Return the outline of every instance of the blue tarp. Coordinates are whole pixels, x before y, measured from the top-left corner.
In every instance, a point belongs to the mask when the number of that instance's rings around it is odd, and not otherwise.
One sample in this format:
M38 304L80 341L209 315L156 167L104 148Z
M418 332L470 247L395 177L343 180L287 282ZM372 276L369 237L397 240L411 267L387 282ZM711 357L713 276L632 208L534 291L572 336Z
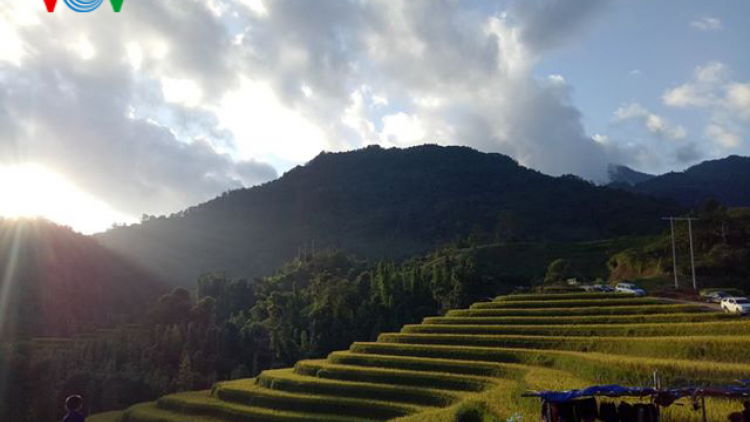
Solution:
M625 387L618 385L603 385L590 387L580 390L556 391L545 391L529 392L526 396L538 397L552 403L562 403L581 398L598 396L617 397L641 397L657 395L671 396L674 399L696 395L701 396L728 397L750 397L750 388L744 387L707 388L699 387L689 387L677 389L659 390L648 387Z
M608 396L612 397L633 396L640 397L653 394L657 391L652 388L642 388L638 387L634 388L625 387L618 385L603 385L590 387L580 390L558 391L542 391L531 393L530 395L539 397L549 402L556 403L563 403L580 398L596 396Z

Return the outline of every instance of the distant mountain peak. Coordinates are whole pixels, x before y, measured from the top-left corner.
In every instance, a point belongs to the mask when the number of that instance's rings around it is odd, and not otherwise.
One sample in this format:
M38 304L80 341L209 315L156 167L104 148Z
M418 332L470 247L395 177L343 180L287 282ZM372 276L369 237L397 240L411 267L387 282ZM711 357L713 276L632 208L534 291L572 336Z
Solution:
M653 175L635 170L627 166L614 164L610 164L608 168L608 173L610 184L625 184L631 186L633 186L656 177Z
M695 165L681 172L672 172L637 183L631 190L657 197L673 199L689 207L698 206L709 199L716 200L729 207L750 207L750 157L732 155L724 158L705 161Z

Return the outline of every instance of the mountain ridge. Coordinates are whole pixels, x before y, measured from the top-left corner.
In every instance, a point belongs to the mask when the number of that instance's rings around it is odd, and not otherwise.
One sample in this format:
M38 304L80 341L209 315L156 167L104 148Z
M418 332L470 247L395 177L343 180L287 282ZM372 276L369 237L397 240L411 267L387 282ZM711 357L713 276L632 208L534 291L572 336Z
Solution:
M507 240L591 240L635 233L649 233L661 228L660 215L677 211L677 206L669 202L594 185L574 176L552 177L521 166L508 156L482 153L467 147L445 147L426 145L406 149L371 147L342 153L323 153L305 165L296 167L277 180L252 188L233 191L173 216L150 219L139 225L117 228L96 237L105 245L178 284L191 283L204 271L225 270L243 276L262 276L306 248L339 248L367 258L404 258L471 235L493 236Z
M633 192L674 200L688 207L696 207L708 200L715 200L728 207L746 207L750 205L750 157L731 155L725 158L704 161L680 172L671 172L644 180L630 185L619 183L615 187Z

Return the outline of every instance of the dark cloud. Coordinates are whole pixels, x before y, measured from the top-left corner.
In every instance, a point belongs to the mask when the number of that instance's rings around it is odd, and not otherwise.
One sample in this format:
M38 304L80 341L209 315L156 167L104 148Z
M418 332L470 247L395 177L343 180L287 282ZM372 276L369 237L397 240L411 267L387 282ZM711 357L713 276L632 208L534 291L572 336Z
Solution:
M688 143L676 149L675 153L675 157L678 163L682 165L693 164L705 158L705 155L699 148L695 143Z
M520 20L523 40L528 45L535 51L540 52L557 47L587 28L589 21L612 4L615 0L524 0L515 2L515 12Z
M513 122L512 129L508 136L516 144L518 158L527 165L557 175L568 173L574 173L588 179L599 181L603 180L606 164L617 160L614 151L593 141L586 133L581 122L581 113L572 105L568 87L558 82L538 83L532 82L513 98L518 98L511 109L508 119Z

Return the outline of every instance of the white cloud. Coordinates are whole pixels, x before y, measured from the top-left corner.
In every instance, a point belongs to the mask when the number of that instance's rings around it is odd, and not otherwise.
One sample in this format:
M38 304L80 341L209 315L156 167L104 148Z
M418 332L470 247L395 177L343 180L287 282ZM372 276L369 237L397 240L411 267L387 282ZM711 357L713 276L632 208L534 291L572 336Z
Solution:
M402 147L425 143L426 131L419 117L415 115L411 115L401 112L383 117L383 128L379 135L382 142L389 146L397 146Z
M717 101L717 94L716 89L717 85L722 83L728 79L728 70L725 64L717 62L712 62L702 66L698 66L693 73L693 81L678 86L664 93L663 100L666 105L677 107L702 107L707 106Z
M720 83L728 77L728 69L726 65L720 62L711 62L703 66L700 66L695 69L695 78L697 82L709 84Z
M262 17L268 15L268 11L263 0L237 0L246 6L253 12L257 15Z
M742 118L750 120L750 84L746 83L733 83L727 86L727 94L726 99L727 107L731 109L738 114Z
M740 122L750 119L750 84L739 82L732 80L729 69L725 64L713 62L706 65L697 67L694 72L692 80L666 92L663 97L664 103L669 106L681 108L695 108L707 111L710 117L704 131L705 136L722 150L735 149L743 145L743 140L746 127Z
M602 144L606 144L609 142L609 138L608 136L597 133L592 136L592 139L598 143Z
M182 104L191 107L195 107L200 104L203 96L201 88L195 81L188 79L180 79L164 77L161 79L162 93L165 100L170 103Z
M708 32L719 31L723 29L723 25L721 21L717 18L708 16L704 16L690 22L690 24L693 28L701 31Z
M4 62L12 64L16 66L20 66L22 60L27 53L24 41L18 31L23 27L17 23L17 9L10 8L8 4L0 4L0 41L0 64Z
M549 81L555 84L565 85L566 81L562 75L557 74L553 74L548 76Z
M239 90L227 94L215 111L223 127L229 129L234 135L238 153L243 158L261 157L266 160L275 159L292 162L304 162L313 158L328 145L323 131L313 122L306 118L299 111L289 107L282 102L268 84L261 81L243 80Z
M740 135L717 123L711 123L706 128L706 136L715 141L725 148L733 148L739 146L743 140Z
M701 107L709 104L713 99L708 96L709 93L694 85L686 84L674 88L666 92L662 97L665 104L669 106L678 107Z
M658 137L674 140L684 139L687 135L687 131L684 127L677 125L672 125L663 117L651 112L640 104L634 102L620 107L614 113L614 117L616 121L622 122L630 120L636 120L641 122L649 132Z

